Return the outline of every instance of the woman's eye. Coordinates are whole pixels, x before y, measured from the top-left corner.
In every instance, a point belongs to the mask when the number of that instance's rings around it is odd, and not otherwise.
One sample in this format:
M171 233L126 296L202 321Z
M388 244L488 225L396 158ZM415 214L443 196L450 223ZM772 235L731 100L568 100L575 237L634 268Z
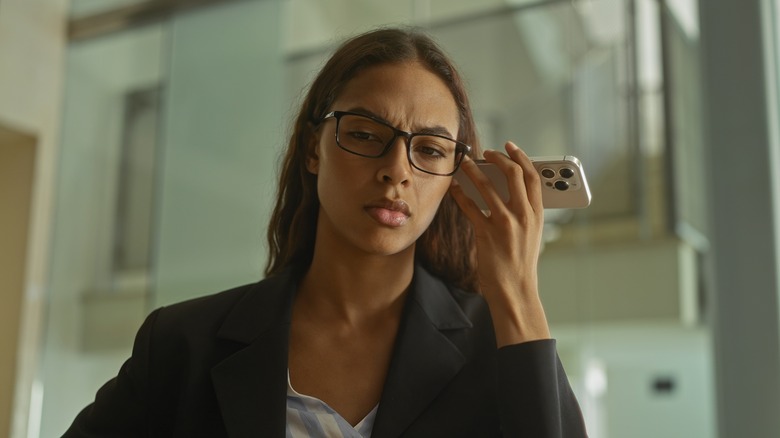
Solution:
M423 156L428 159L443 158L447 156L446 152L437 147L428 145L420 145L414 149L415 153L419 154Z
M369 132L361 131L353 131L349 133L350 138L359 141L375 141L379 142L381 140L377 136Z
M430 147L423 147L422 149L421 147L421 152L427 155L436 156L443 156L443 154L438 150L434 148Z

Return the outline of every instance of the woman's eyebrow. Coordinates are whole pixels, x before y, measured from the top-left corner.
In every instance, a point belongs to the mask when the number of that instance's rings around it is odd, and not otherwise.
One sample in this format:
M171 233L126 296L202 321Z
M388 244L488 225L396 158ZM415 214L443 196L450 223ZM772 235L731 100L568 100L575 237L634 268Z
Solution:
M369 116L382 122L392 126L392 124L388 120L376 113L363 107L351 107L346 110L347 112L351 112L364 115Z
M413 133L420 134L438 135L450 138L454 138L449 130L443 126L439 125L433 125L435 126L424 127L413 131ZM383 117L374 112L363 107L352 107L346 111L367 115L389 125L395 127L395 125Z
M445 127L436 125L437 126L426 127L419 130L415 131L415 133L422 134L426 134L443 136L449 138L454 138L450 132Z

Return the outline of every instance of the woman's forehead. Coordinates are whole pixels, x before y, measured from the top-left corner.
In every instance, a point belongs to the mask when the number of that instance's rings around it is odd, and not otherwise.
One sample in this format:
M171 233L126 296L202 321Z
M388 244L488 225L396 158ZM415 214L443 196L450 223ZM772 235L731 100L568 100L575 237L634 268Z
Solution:
M452 130L457 131L459 116L457 105L449 87L440 77L418 62L407 62L372 66L361 71L348 81L337 96L330 110L349 110L360 109L382 119L403 129L409 129L422 126L439 125L447 126Z

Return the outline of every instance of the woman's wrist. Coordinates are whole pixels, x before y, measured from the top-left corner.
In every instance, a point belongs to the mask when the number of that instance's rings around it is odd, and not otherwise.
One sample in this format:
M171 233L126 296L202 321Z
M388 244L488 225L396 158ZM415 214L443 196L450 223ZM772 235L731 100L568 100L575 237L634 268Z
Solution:
M547 339L551 337L544 309L534 283L533 285L528 285L503 293L496 291L485 295L493 322L498 347L543 339Z

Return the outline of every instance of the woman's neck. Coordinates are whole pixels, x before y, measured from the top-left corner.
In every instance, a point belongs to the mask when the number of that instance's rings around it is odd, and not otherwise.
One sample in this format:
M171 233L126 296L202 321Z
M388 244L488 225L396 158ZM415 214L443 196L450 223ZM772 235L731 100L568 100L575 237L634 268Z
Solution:
M307 313L315 312L318 316L339 319L349 324L359 324L367 319L400 314L403 304L403 298L411 283L414 270L414 245L400 253L387 256L341 253L334 254L330 251L317 251L316 245L314 255L309 269L302 280L295 304L307 309Z

